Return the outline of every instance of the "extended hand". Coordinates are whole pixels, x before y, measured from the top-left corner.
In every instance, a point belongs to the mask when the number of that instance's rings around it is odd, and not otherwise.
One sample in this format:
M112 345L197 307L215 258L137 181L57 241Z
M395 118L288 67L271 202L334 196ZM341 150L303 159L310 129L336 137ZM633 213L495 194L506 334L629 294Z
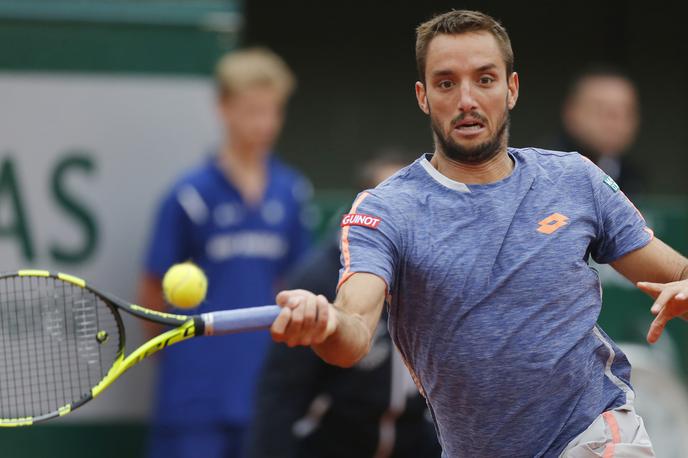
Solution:
M688 280L684 280L668 283L637 282L637 287L654 298L655 301L651 308L651 313L656 316L650 327L647 337L648 343L655 343L661 335L668 321L674 318L688 313Z
M274 340L278 342L284 342L291 347L299 345L307 346L321 343L335 331L337 326L336 310L323 295L317 295L305 290L290 290L280 292L276 298L276 303L283 308L271 327L271 333Z

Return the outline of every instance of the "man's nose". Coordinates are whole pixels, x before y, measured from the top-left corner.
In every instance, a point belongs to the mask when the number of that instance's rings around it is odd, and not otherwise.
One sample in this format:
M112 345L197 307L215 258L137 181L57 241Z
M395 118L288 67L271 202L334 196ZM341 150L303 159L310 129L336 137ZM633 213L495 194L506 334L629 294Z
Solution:
M473 111L477 109L477 103L474 97L473 93L473 89L468 81L461 84L459 94L458 107L461 112L469 112Z

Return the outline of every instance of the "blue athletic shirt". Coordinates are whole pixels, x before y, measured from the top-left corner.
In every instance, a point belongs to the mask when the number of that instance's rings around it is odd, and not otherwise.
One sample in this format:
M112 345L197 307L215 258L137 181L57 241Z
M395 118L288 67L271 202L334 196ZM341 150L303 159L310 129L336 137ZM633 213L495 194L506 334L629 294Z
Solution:
M163 200L157 216L145 265L147 273L161 277L172 264L188 260L195 262L206 272L209 284L206 302L189 313L196 313L273 304L278 279L306 250L311 239L306 218L311 185L298 173L273 157L269 160L267 187L263 201L255 207L246 205L238 192L217 165L217 158L213 156L178 180ZM269 335L266 331L226 336L193 339L171 347L160 353L155 416L158 424L174 425L219 423L245 425L251 417L254 389L269 341Z
M601 412L633 402L633 393L629 382L630 366L626 356L596 324L601 306L601 288L597 272L587 263L591 256L597 263L609 263L648 244L653 236L642 217L609 176L579 154L528 148L507 150L515 166L511 175L499 182L481 185L466 185L443 176L430 163L431 155L425 155L375 188L359 194L349 215L343 217L341 285L356 271L379 275L389 286L389 329L431 410L445 457L557 457L571 440L585 430Z

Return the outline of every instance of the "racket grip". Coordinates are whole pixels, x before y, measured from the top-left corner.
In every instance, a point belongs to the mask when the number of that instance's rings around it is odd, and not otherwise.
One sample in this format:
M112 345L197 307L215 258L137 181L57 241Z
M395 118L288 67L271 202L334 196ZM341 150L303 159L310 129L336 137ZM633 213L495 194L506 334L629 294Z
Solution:
M209 336L254 331L268 329L280 313L281 308L275 304L269 306L265 306L230 310L206 313L199 315L205 324L204 335Z

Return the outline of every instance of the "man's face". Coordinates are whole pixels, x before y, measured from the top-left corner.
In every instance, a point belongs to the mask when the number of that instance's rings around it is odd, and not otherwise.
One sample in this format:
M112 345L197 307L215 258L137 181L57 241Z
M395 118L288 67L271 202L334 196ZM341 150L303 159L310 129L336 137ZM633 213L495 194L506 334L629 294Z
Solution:
M572 98L564 108L564 123L567 131L582 147L593 149L592 153L607 156L616 156L624 152L631 145L635 138L639 122L639 112L636 93L631 83L622 78L611 76L598 76L585 78Z
M233 144L242 149L264 153L269 152L275 143L283 125L286 100L282 93L274 88L258 86L249 88L221 99L219 103L219 113L223 125L230 135Z
M482 163L493 157L506 147L508 135L509 111L515 106L518 95L518 75L513 73L507 77L504 59L495 38L488 31L453 35L438 35L430 42L427 52L425 73L426 83L416 82L416 95L420 107L430 118L438 148L451 159L466 163Z

